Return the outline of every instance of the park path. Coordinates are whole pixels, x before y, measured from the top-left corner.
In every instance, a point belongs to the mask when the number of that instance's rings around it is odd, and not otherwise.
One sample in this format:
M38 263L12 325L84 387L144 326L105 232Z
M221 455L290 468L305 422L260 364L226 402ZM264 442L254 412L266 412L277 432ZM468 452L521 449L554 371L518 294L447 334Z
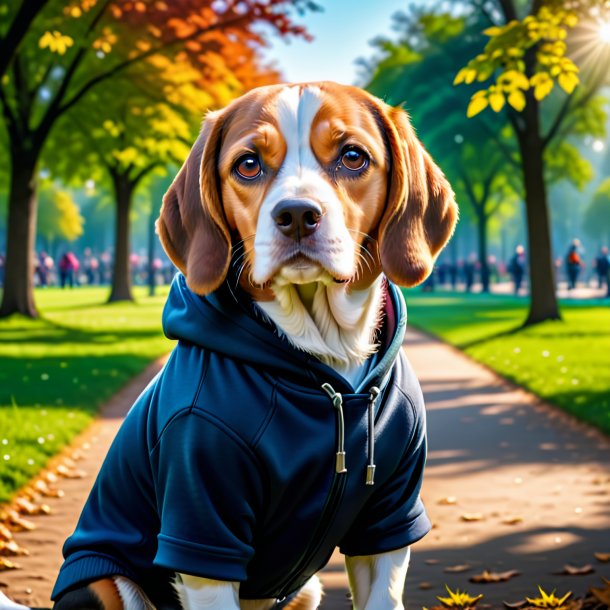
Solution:
M444 594L444 585L486 595L484 601L498 607L503 600L512 601L536 594L538 583L550 591L584 593L588 584L598 583L601 575L610 578L610 565L597 562L593 553L610 553L610 439L543 404L529 394L505 382L455 350L419 332L409 331L404 346L422 384L428 411L429 456L422 494L435 528L414 547L405 596L409 610L435 605L435 596ZM60 550L63 540L72 531L93 476L123 415L148 378L143 375L115 397L105 415L81 441L92 445L80 467L90 471L87 479L65 482L66 498L54 503L54 516L38 518L39 530L21 536L20 541L32 551L32 556L21 560L24 570L0 574L6 594L31 605L47 605L53 578L61 561ZM326 593L322 610L348 610L347 581L339 554L334 557L322 575ZM468 579L486 569L493 572L520 571L520 575L500 584L471 584ZM579 567L591 563L596 573L584 576L557 575L567 563ZM464 571L451 573L444 570L458 567ZM159 362L147 372L150 377L159 366Z

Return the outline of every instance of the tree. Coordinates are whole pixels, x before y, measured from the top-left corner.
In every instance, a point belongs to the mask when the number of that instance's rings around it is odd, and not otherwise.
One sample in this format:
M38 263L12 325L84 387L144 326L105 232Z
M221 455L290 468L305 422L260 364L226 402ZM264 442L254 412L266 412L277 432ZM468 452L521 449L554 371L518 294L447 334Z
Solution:
M254 25L265 23L281 35L306 35L303 28L292 23L289 11L315 7L309 0L248 0L220 2L209 0L175 0L170 3L157 0L84 0L35 2L35 14L24 33L24 27L14 27L17 22L23 23L24 7L30 3L22 2L3 3L3 22L10 24L2 29L2 44L8 47L13 32L17 32L18 43L10 42L7 71L0 82L0 105L3 114L11 163L8 203L8 232L4 289L0 315L20 312L33 317L37 315L33 297L31 272L37 208L37 169L44 146L57 121L101 84L110 89L118 76L125 74L134 79L138 74L158 74L158 89L162 90L164 68L159 69L154 60L160 57L175 59L179 55L185 56L194 68L202 72L208 69L209 50L220 52L224 41L233 39L258 48L264 42Z
M40 191L41 206L38 218L38 232L45 239L47 250L51 252L57 240L74 241L83 234L84 226L84 220L77 205L66 190L56 188L52 185L48 185Z
M412 113L412 119L422 139L448 177L456 193L458 202L468 202L472 209L477 227L478 255L483 292L489 292L488 239L489 219L504 205L515 205L519 188L510 170L518 166L517 154L504 116L492 115L479 122L466 121L453 109L465 107L469 96L463 89L453 87L451 83L456 71L483 43L480 22L442 13L438 14L417 10L410 13L400 13L394 16L395 29L400 32L399 41L377 40L376 44L382 55L368 64L370 83L366 86L372 93L385 97L391 104L404 103Z
M555 291L545 172L545 153L553 143L575 127L579 114L586 110L599 88L608 83L607 65L610 58L610 45L605 44L599 33L604 23L608 22L609 3L605 0L577 0L568 3L557 0L535 0L523 3L512 0L475 0L464 3L471 11L483 11L492 25L485 32L489 40L483 51L473 58L456 74L455 85L487 82L485 86L473 94L467 112L471 118L488 108L496 112L504 111L514 131L519 147L527 216L531 295L530 309L524 325L561 318ZM559 97L560 101L550 120L546 119L548 102ZM593 51L596 55L596 62L586 63Z
M604 181L598 188L590 204L586 209L583 222L583 228L590 236L598 240L602 246L610 244L610 178Z

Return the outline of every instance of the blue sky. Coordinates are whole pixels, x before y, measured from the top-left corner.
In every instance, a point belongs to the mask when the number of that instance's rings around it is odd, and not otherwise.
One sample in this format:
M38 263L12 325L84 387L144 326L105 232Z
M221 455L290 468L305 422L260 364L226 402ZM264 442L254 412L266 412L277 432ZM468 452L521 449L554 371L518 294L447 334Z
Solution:
M323 13L309 13L304 17L294 19L299 23L303 23L314 37L314 41L310 43L299 40L293 40L288 44L276 38L271 39L272 46L264 55L278 65L287 81L294 82L317 80L332 80L345 84L356 84L358 67L353 63L359 56L368 58L375 52L368 42L379 35L391 35L391 17L394 13L407 7L409 0L317 0L325 8Z

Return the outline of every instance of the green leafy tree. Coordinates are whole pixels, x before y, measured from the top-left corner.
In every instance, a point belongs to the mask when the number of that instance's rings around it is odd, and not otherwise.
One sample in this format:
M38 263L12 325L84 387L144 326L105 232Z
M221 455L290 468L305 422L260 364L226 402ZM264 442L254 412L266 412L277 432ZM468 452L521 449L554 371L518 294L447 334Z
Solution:
M455 85L465 84L475 88L466 112L471 118L487 110L505 113L512 127L518 144L528 227L528 246L530 266L531 300L526 325L561 317L555 291L547 196L546 168L548 159L547 152L556 142L570 133L578 133L586 125L588 130L596 129L603 135L604 121L600 122L595 119L602 107L595 97L600 88L609 83L608 62L610 58L610 45L603 35L608 24L610 5L607 0L532 0L528 2L513 0L473 0L459 4L470 12L483 12L490 22L484 33L489 37L486 46L457 72ZM564 152L569 144L563 142Z
M84 231L84 220L80 213L80 209L68 191L57 188L53 185L48 185L40 190L41 207L38 217L38 233L45 239L47 250L51 252L58 240L72 242L82 235Z
M210 51L216 55L234 51L235 42L258 48L264 41L255 26L264 23L281 35L306 35L302 27L294 25L290 16L291 10L302 10L317 6L308 0L247 0L219 3L212 0L174 0L167 2L156 0L71 0L67 2L56 0L12 1L0 0L0 47L5 71L0 73L0 103L10 160L5 284L0 315L20 312L32 317L37 315L33 297L31 272L37 208L37 170L43 149L58 120L80 104L93 90L102 87L122 94L115 88L118 76L126 75L135 80L142 74L157 76L158 89L163 90L166 65L159 66L155 60L162 57L171 61L184 57L200 74L210 70Z
M480 23L469 23L465 18L442 14L431 14L422 10L394 16L395 29L402 34L397 42L382 40L376 41L382 55L369 65L371 77L367 88L376 95L384 96L392 103L404 103L412 113L412 118L423 141L446 173L456 192L458 202L469 205L477 228L478 255L483 291L489 291L488 242L489 219L502 207L516 204L519 185L513 176L518 167L518 154L504 117L492 115L479 122L466 121L455 109L464 107L469 97L462 89L453 87L451 82L457 68L483 44Z

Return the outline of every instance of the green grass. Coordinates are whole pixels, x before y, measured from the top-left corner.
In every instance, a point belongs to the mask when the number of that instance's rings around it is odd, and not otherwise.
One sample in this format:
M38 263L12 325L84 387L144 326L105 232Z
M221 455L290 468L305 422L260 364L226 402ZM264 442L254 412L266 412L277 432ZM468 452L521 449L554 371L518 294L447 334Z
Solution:
M172 343L163 336L161 328L161 312L168 289L160 289L158 297L148 298L144 288L134 291L138 302L104 305L108 292L107 288L84 287L68 291L58 289L36 290L36 301L42 316L38 321L16 316L0 321L0 502L7 501L15 491L36 474L49 458L55 454L91 421L99 407L152 360L171 349Z
M610 309L608 301L579 302L571 301L562 303L563 321L549 321L526 329L516 330L525 319L527 304L523 299L492 295L424 294L412 290L406 292L409 324L423 329L458 347L474 359L488 366L506 378L610 434Z

